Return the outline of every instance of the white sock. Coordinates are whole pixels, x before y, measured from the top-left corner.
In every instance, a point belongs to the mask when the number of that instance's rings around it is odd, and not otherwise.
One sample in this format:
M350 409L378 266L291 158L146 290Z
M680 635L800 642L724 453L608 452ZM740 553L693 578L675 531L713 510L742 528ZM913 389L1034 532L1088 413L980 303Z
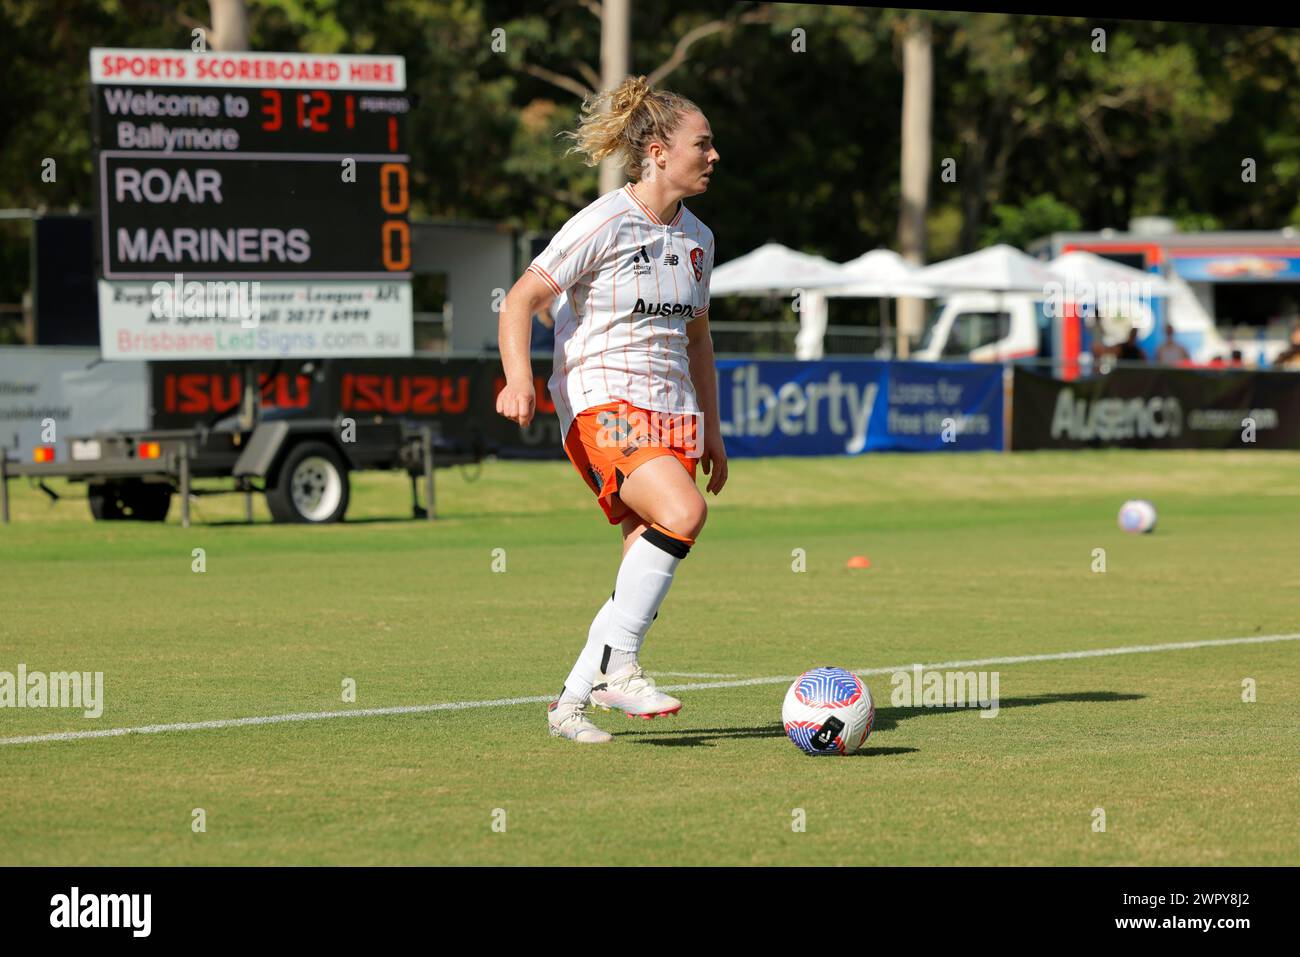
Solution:
M617 672L630 663L635 663L647 633L672 583L676 568L688 553L693 540L672 533L658 525L651 525L630 547L620 566L613 598L612 620L606 633L605 642L609 647L608 674Z
M588 639L564 684L560 701L585 703L589 697L594 681L599 673L604 646L604 636L610 622L613 611L613 602L612 597L604 604L595 617L589 629Z
M677 566L688 553L693 540L672 533L658 525L651 525L630 547L620 566L613 594L593 619L586 642L565 683L561 696L561 701L586 702L603 665L608 675L636 663L640 648L670 586Z

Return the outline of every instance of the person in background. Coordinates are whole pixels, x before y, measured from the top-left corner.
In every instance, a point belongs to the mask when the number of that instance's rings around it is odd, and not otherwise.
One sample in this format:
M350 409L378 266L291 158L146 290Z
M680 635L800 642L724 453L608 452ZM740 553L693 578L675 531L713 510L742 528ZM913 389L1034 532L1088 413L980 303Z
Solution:
M1300 323L1297 323L1292 329L1290 336L1290 344L1288 348L1278 355L1274 362L1274 367L1279 369L1300 371Z
M1176 341L1172 326L1166 323L1166 338L1156 350L1156 362L1161 365L1176 366L1188 361L1190 357L1186 349Z
M555 328L556 322L555 317L566 296L562 295L558 296L548 305L536 313L533 318L531 337L531 350L550 352L554 348Z
M1095 375L1103 375L1109 372L1114 363L1114 351L1105 346L1104 333L1100 322L1095 319L1089 319L1089 325L1090 337L1091 373Z
M1131 328L1128 336L1124 343L1119 346L1116 358L1121 362L1147 362L1147 356L1137 344L1138 334L1136 328Z

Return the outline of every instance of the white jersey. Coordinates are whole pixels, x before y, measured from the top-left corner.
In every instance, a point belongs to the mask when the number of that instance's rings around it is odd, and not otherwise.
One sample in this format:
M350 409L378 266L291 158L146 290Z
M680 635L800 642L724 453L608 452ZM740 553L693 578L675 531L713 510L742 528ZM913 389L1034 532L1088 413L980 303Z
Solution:
M689 368L686 323L708 312L710 279L714 256L713 233L680 202L672 222L664 223L633 194L630 185L606 194L572 217L528 268L558 294L566 293L566 306L556 312L554 370L548 385L560 421L562 442L575 416L589 407L619 400L653 411L701 415Z

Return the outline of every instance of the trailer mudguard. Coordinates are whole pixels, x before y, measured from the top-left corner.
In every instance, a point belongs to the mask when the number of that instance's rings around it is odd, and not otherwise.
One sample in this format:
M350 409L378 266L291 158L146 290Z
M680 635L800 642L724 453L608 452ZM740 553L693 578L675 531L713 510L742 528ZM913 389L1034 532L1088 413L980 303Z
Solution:
M260 422L254 429L247 444L234 465L232 473L235 478L254 477L262 478L268 475L272 466L290 433L290 423L283 420Z

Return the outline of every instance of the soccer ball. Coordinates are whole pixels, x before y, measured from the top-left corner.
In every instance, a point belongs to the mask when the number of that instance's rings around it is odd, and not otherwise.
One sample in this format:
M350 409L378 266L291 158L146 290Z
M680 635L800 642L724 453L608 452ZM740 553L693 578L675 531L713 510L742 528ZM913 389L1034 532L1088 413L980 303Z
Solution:
M789 688L782 707L782 718L786 734L795 745L810 755L844 755L858 750L870 734L874 719L874 706L869 690L858 677L843 669L824 666L805 672Z
M1126 532L1137 533L1148 533L1154 530L1157 519L1157 513L1152 503L1146 500L1131 500L1122 504L1118 518L1119 527Z

